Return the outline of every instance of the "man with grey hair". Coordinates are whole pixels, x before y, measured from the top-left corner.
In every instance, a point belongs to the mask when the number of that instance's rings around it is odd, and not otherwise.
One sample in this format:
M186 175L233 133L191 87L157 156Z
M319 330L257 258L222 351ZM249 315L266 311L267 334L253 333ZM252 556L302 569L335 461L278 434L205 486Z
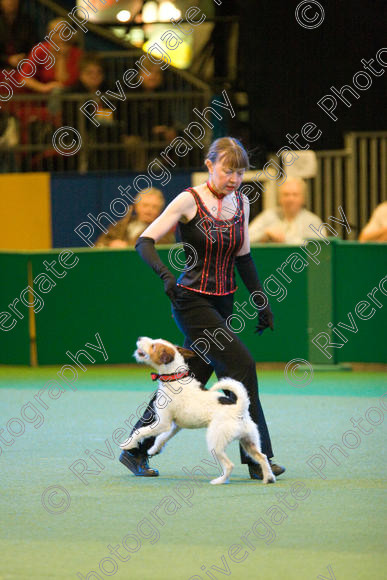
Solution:
M317 234L309 227L312 225L318 229L322 222L318 216L309 211L304 208L306 183L301 179L293 177L287 179L279 188L278 207L264 211L255 218L249 225L250 242L271 242L295 244L301 244L305 239L316 238Z

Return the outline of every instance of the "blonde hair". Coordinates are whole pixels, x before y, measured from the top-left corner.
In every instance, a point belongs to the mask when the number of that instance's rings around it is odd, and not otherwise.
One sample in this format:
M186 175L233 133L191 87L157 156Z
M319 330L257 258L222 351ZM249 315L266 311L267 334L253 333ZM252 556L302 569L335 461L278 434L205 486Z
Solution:
M141 200L142 196L150 195L154 195L158 197L158 198L161 202L161 209L163 209L165 205L165 199L163 193L158 189L153 187L148 190L139 191L134 200L134 205L139 201Z
M210 146L206 158L213 163L221 159L232 169L236 170L241 169L248 169L250 166L249 157L247 152L240 141L232 137L223 137L215 140Z
M68 18L64 17L57 17L51 20L50 20L47 26L47 31L49 35L56 27L60 23L68 25L71 28L73 28ZM70 43L68 44L73 44L76 40L78 37L78 32L75 32L69 39L64 42L66 42Z

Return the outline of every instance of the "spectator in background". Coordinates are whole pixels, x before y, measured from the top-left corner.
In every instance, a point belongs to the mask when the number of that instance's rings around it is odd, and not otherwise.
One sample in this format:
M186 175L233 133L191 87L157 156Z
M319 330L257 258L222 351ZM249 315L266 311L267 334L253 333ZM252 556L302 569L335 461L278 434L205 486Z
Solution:
M92 99L98 103L98 110L102 113L109 113L107 114L95 115L96 120L103 126L110 127L118 122L120 105L116 103L116 110L113 111L104 104L96 93L98 91L102 93L109 89L105 82L105 72L101 61L95 53L86 53L79 62L79 80L71 89L71 93L88 94L92 94ZM76 110L78 110L82 102L76 103ZM85 101L91 97L85 97ZM76 116L73 118L76 123ZM98 140L103 141L99 136ZM97 127L98 134L100 132ZM87 124L88 129L90 124Z
M109 150L107 146L111 144L119 145L124 131L124 126L119 119L122 109L122 103L115 102L116 110L112 111L100 99L96 92L104 93L109 87L105 82L105 72L101 61L95 53L85 53L79 64L79 81L70 89L73 94L85 95L84 98L63 103L63 124L77 128L87 138L89 146L87 152L87 170L106 170L118 168L123 164L116 149ZM100 113L94 116L100 125L96 127L90 123L80 124L79 121L85 118L80 113L80 106L90 98L97 102ZM102 147L98 149L93 149L94 143Z
M149 71L148 75L141 69L138 78L143 80L136 92L144 96L142 100L127 100L127 130L128 134L123 137L127 152L126 164L131 168L137 171L143 171L147 166L149 162L145 145L151 142L158 141L170 142L178 135L170 108L170 101L153 98L145 98L166 91L164 73L161 69L163 62L154 64L146 58L143 62L143 67ZM148 153L153 157L157 155L159 150L157 145Z
M161 191L155 188L151 188L148 192L145 190L138 193L133 204L130 208L126 216L119 221L115 226L111 225L108 229L108 233L100 236L96 243L97 248L105 246L113 248L123 248L134 245L138 238L143 232L161 213L165 205L164 197ZM157 242L160 244L170 244L175 242L174 232L170 231Z
M98 90L102 93L109 88L105 84L105 75L102 63L96 54L88 53L81 58L79 65L79 80L71 89L72 93L89 95L92 94L93 100L97 102L99 111L101 111L101 115L94 116L102 126L111 126L117 116L117 112L107 108L97 95L95 94ZM72 125L76 126L77 121L79 117L78 113L81 105L89 99L88 95L81 101L75 103L71 103L72 110L71 115L65 115L66 124ZM93 125L87 123L86 128L89 130L97 129L92 137L100 142L104 140L100 135L101 131ZM109 116L104 115L107 111ZM97 131L99 136L97 138Z
M156 100L152 99L141 103L139 120L141 135L149 140L156 139L171 141L177 136L177 133L172 116L171 111L166 110L166 106L167 101L161 103ZM149 72L148 76L142 69L139 76L144 80L138 89L146 96L167 91L166 90L164 74L161 68L162 62L155 64L147 61L145 67Z
M35 24L23 11L21 6L19 0L0 0L0 64L2 68L16 68L21 59L22 60L38 41L37 37Z
M369 221L363 229L360 234L359 239L360 242L387 242L387 201L377 206L372 215Z
M59 51L55 51L48 42L42 42L41 45L45 50L53 56L55 62L50 68L48 63L44 64L40 64L36 63L36 72L34 76L30 78L22 77L26 88L34 92L45 94L49 94L55 90L62 90L70 87L76 84L79 78L79 65L82 54L82 50L73 43L73 38L66 41L60 38L59 32L57 31L51 36L51 40L59 47ZM48 24L48 35L56 28L59 23L68 22L63 18L56 18ZM26 74L30 74L30 67L27 67ZM34 60L31 53L27 58ZM23 64L20 69L23 75Z
M99 89L102 93L109 88L105 84L105 75L101 60L100 60L96 54L90 53L85 53L79 63L79 80L72 88L72 92L77 93L94 93ZM98 100L95 94L93 99Z
M5 111L0 110L0 173L6 173L18 170L17 162L17 158L14 153L13 149L19 142L19 134L17 122L15 118Z
M318 229L322 222L319 217L304 208L305 200L305 192L306 184L302 179L296 178L289 178L278 188L279 196L278 200L279 208L265 210L252 221L249 226L250 242L273 242L294 244L298 244L302 242L306 239L317 237L317 234L308 226L313 225Z
M60 30L62 35L68 34L65 24L70 25L66 18L56 18L49 23L47 31L51 38L51 42L59 48L58 52L46 41L39 43L39 63L33 58L33 49L28 56L28 60L34 63L36 69L33 76L28 79L27 75L31 74L31 66L28 62L22 63L19 67L18 81L24 83L20 92L33 92L50 97L40 101L18 100L14 103L13 112L20 122L21 143L41 146L34 155L24 160L26 169L30 170L43 169L47 170L46 162L54 157L55 153L52 149L52 136L55 128L61 125L61 108L60 93L67 89L76 83L79 77L79 62L82 55L81 49L73 44L74 37L64 40L60 36Z

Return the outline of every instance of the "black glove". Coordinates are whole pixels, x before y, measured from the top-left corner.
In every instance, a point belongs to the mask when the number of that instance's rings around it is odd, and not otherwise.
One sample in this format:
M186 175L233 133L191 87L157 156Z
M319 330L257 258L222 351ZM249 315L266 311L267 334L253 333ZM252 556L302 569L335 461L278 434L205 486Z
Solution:
M258 275L254 262L250 253L241 256L237 256L235 260L235 264L243 282L250 294L257 291L264 293ZM258 312L258 323L255 331L260 335L267 327L274 331L273 316L269 303L265 307ZM258 300L253 298L255 304L259 307Z
M264 309L258 312L258 323L255 332L261 335L266 328L271 328L271 330L274 330L274 318L271 310L269 305Z
M160 278L163 280L164 284L164 291L165 293L169 298L173 305L175 305L176 278L169 270L166 270L168 271L160 275Z
M161 260L154 246L156 241L152 238L143 236L140 236L135 244L135 248L141 257L154 271L164 282L164 290L171 301L174 306L175 304L175 300L176 278L165 265Z

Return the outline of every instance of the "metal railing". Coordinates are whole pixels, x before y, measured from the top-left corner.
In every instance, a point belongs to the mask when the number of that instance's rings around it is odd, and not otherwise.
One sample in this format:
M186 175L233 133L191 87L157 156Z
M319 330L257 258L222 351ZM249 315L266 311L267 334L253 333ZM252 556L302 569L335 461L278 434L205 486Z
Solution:
M329 150L327 151L316 151L317 163L317 173L315 177L311 179L306 179L307 187L307 208L311 211L319 216L325 222L329 216L338 216L338 209L340 205L344 211L349 220L349 206L352 202L347 203L347 193L351 188L351 183L348 171L351 155L351 150ZM340 232L343 237L346 235L345 229Z
M97 52L98 56L103 60L106 65L106 83L113 86L117 80L122 79L123 73L129 68L138 68L135 64L136 60L144 53L141 49L135 48L126 41L122 40L113 34L110 30L99 25L88 22L86 26L91 34L111 42L113 46L122 47L118 50L111 50L103 52ZM39 38L43 41L49 21L55 18L60 17L66 18L69 12L52 0L29 0L25 8L36 23ZM183 71L170 65L165 72L167 90L208 90L208 86L188 71ZM81 48L85 47L86 33L80 33L75 36L77 42Z
M123 170L143 171L154 157L171 143L172 138L180 135L186 138L184 130L192 120L194 107L201 110L208 105L209 94L202 91L181 90L171 92L149 93L134 91L125 95L125 102L114 101L116 108L108 117L95 117L100 124L97 128L81 111L81 106L89 99L96 98L94 94L80 94L62 93L45 96L29 94L17 94L2 108L16 121L18 129L16 141L17 145L10 146L9 142L0 144L0 172L27 171L116 171ZM81 134L82 144L80 151L73 155L61 155L53 145L53 136L56 130L63 126L73 127ZM176 168L189 170L202 166L202 151L200 147L194 146L184 157L174 156ZM207 145L211 137L209 129L203 143ZM170 132L160 131L156 127L168 127ZM71 134L67 143L73 138Z
M347 202L350 221L358 223L360 228L364 227L370 215L377 205L387 199L387 132L377 132L355 132L345 135L346 148L351 151L351 157L348 169L348 177L350 181L352 191L347 191Z
M326 221L329 216L339 217L338 207L342 206L351 227L351 232L347 233L345 228L341 228L341 236L345 239L357 239L361 230L367 223L374 209L382 202L387 200L387 131L382 131L374 132L354 132L346 134L344 140L345 146L344 150L316 151L318 166L317 174L315 178L307 180L308 196L308 208Z
M46 33L46 28L49 21L59 17L68 17L69 9L67 10L52 0L29 0L25 4L24 8L31 17L35 20L39 34L42 40ZM113 43L118 46L127 47L128 43L118 38L110 31L104 29L92 22L85 23L90 32ZM78 42L83 47L85 43L85 35L81 33L78 36ZM73 7L76 7L76 1L74 0Z
M106 83L114 90L116 80L122 80L125 71L130 68L138 69L138 65L135 64L141 55L144 54L141 50L131 49L123 51L121 50L96 53L103 62L106 78ZM209 85L200 80L190 73L173 67L171 64L163 71L163 88L167 91L185 91L194 90L209 93L210 89Z

